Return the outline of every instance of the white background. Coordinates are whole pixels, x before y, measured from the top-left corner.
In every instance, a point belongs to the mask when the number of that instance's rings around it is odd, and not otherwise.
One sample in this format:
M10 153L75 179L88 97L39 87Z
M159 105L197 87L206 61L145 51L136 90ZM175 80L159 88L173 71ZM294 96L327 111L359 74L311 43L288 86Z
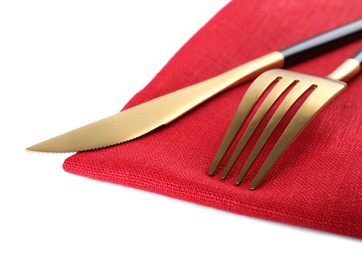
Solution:
M229 1L224 0L170 1L163 0L121 1L44 1L36 0L30 1L2 0L0 4L0 107L1 119L0 220L0 259L222 259L262 258L295 259L362 259L362 240L245 217L146 192L76 176L63 171L62 163L70 154L46 154L25 152L25 147L119 111L131 96L144 87L182 45L221 8Z

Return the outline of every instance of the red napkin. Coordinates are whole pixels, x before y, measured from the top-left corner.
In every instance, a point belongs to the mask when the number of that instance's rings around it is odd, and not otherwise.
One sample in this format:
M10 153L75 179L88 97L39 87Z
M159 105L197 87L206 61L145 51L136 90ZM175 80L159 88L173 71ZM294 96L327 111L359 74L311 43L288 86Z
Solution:
M271 170L260 187L253 192L248 189L256 170L248 174L240 186L233 185L245 155L226 181L220 181L220 171L213 177L208 176L208 169L241 99L250 83L235 88L222 94L168 125L133 141L105 149L74 154L64 162L64 169L69 172L95 179L134 187L240 214L362 238L362 75L349 83L348 89L329 104L310 124ZM172 91L209 78L269 52L283 48L306 38L362 17L362 0L319 0L290 1L260 0L253 1L233 0L189 40L150 83L127 104L127 108ZM290 69L321 76L326 75L345 59L362 47L360 41ZM254 168L260 167L260 160Z

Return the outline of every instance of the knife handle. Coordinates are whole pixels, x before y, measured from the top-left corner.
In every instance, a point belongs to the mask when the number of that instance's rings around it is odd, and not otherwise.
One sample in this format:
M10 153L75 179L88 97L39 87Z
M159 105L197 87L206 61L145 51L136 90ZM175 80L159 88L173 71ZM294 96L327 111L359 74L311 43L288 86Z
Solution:
M355 21L331 30L308 39L278 51L284 55L284 67L288 67L305 61L309 59L325 53L334 49L342 46L359 39L362 39L362 19L360 19Z

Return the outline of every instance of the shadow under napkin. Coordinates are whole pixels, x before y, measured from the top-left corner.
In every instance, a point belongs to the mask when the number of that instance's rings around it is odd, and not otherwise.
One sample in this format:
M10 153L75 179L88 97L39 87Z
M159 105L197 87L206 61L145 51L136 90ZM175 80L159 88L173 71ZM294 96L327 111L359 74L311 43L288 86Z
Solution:
M362 132L362 76L349 83L347 90L329 104L310 124L271 171L259 189L252 191L248 190L252 176L248 175L240 187L234 185L237 168L226 181L220 181L220 173L213 177L207 175L208 169L226 130L248 85L240 86L220 95L172 123L134 141L105 149L74 154L64 162L64 169L69 172L95 179L129 186L245 215L362 238ZM335 0L276 1L268 0L251 1L235 0L230 3L192 37L149 84L127 104L127 108L164 94L211 77L271 51L281 49L296 42L359 18L362 5L360 0L339 1ZM291 69L320 76L327 74L362 46L360 41Z

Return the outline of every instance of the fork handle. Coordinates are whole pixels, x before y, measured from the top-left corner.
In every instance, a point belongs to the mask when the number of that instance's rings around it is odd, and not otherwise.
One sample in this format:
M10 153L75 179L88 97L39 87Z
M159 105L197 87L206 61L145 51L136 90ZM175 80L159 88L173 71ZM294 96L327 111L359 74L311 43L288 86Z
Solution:
M360 49L352 58L359 62L361 66L362 64L362 49Z
M361 67L362 65L362 49L361 49L356 53L352 56L352 57L348 59L339 66L331 73L328 76L328 78L345 82L349 81L351 79L360 73L362 69Z
M305 61L313 57L317 56L354 41L362 38L362 19L360 19L355 21L318 35L293 45L283 49L279 51L283 54L284 58L284 67L288 67Z

